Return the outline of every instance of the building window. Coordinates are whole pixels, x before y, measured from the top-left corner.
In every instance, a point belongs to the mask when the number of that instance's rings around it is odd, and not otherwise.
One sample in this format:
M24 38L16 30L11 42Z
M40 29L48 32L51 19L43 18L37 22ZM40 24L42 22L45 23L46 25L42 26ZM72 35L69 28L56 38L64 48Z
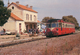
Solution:
M26 20L29 20L29 14L26 14Z
M12 6L12 9L14 9L14 6Z
M32 22L32 15L30 15L30 19Z
M21 23L19 23L19 33L21 33Z
M21 23L19 23L19 27L21 27Z
M32 29L32 24L30 24L30 28Z
M36 21L36 16L34 14L34 21Z
M36 28L36 25L34 25L34 28Z

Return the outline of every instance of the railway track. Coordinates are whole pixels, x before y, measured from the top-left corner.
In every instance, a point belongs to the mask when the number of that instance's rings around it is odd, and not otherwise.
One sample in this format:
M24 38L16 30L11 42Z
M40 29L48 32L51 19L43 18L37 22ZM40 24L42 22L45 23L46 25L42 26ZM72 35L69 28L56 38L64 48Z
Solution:
M40 37L42 36L38 37L34 37L26 39L23 39L11 41L2 42L0 43L0 47L7 47L8 46L20 44L30 42L40 40L49 39L51 38L48 38L45 36ZM74 35L80 33L80 32L77 32L76 30L76 32L72 34L68 34L59 36L57 37L69 36L70 35ZM52 38L56 37L54 36L55 37L50 37Z

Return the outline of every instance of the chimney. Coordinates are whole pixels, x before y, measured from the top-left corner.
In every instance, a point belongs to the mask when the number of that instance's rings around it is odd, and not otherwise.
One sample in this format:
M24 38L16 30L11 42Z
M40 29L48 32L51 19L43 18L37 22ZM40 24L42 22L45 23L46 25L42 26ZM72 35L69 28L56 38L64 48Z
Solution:
M25 6L28 8L28 5Z
M19 5L19 1L16 1L16 4Z
M32 9L32 6L29 7Z
M8 6L10 4L9 0L8 1Z

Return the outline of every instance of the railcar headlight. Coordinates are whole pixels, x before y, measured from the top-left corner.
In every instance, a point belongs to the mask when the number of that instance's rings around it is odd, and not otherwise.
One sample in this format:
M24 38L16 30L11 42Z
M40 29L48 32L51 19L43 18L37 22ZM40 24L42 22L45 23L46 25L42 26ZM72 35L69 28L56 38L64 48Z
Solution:
M57 31L59 30L57 29L56 29Z

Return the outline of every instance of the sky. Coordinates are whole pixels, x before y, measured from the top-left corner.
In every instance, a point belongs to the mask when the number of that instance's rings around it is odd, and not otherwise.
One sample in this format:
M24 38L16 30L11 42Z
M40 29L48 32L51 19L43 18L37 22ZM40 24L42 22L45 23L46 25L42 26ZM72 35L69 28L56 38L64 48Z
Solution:
M29 6L33 6L33 9L38 12L38 20L41 21L43 21L41 20L45 17L52 17L58 19L62 19L63 16L73 15L73 18L74 16L77 20L80 26L80 0L9 0L11 2L9 3L19 1L19 3L23 5L27 5L28 3ZM7 6L8 0L4 0L3 0L5 5L6 6Z

